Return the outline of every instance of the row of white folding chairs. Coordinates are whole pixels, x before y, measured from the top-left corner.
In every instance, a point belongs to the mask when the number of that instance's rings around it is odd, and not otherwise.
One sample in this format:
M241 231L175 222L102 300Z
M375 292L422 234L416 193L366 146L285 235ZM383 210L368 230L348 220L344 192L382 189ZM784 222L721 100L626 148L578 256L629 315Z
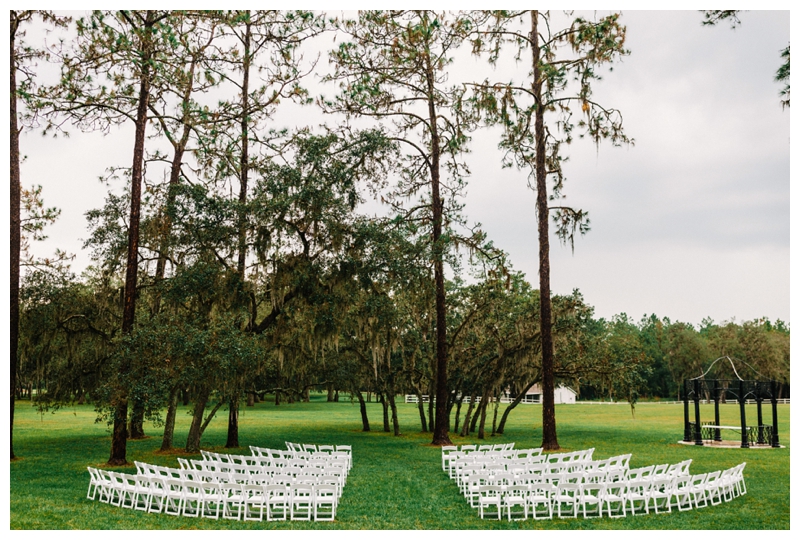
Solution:
M461 491L470 502L471 506L475 507L477 502L477 494L482 486L500 486L502 490L507 490L514 486L528 486L539 483L547 483L557 487L561 484L606 483L623 480L624 472L620 470L612 470L608 471L583 471L567 473L546 473L542 474L528 473L517 475L507 472L497 472L493 474L489 471L485 471L471 474L463 486Z
M231 519L262 520L266 510L267 520L279 519L308 520L334 520L339 494L336 485L323 483L264 484L243 484L219 482L202 482L160 476L132 475L89 468L90 486L86 497L94 500L97 495L101 501L122 507L144 511L194 517L227 518Z
M454 476L457 483L462 490L468 476L473 473L485 470L495 472L507 472L517 475L530 473L537 474L560 474L572 472L580 472L585 470L599 472L613 472L618 475L627 471L631 454L626 454L597 461L578 461L574 460L568 461L542 462L533 463L525 460L516 459L491 461L479 459L472 460L466 459L456 461Z
M295 457L323 457L326 455L334 455L341 456L343 452L345 454L349 464L348 466L352 466L352 445L327 445L305 444L292 443L287 441L285 443L287 450L292 451Z
M505 462L509 459L524 460L528 463L532 464L541 463L546 463L554 465L565 465L578 466L575 464L591 461L593 456L594 448L566 453L548 454L542 454L540 449L532 449L523 458L520 454L508 457L502 456L495 458L495 461ZM464 454L457 451L453 451L446 457L446 461L443 457L443 464L446 463L449 476L454 479L457 475L457 468L459 464L474 462L481 458L477 455Z
M569 481L607 482L622 480L635 480L649 477L653 479L670 478L689 474L690 459L678 463L644 467L632 470L628 468L631 454L625 454L594 462L574 462L570 465L566 464L547 464L543 463L528 465L524 467L510 466L503 470L500 465L493 465L483 466L476 464L464 467L457 478L457 484L462 493L466 493L466 487L471 476L475 474L488 474L492 476L503 473L512 475L522 483L526 483L542 481L557 484L568 474Z
M267 449L251 446L251 455L224 454L205 451L201 449L202 460L213 461L230 462L231 464L248 465L266 465L283 466L295 464L296 465L304 465L306 462L322 464L329 463L333 461L340 460L349 467L350 460L348 452L340 451L335 451L332 453L323 453L312 456L304 456L296 457L292 452L275 451ZM280 452L276 455L274 452Z
M202 466L201 467L187 470L181 477L194 480L201 479L219 479L239 483L288 483L296 479L308 477L330 477L334 478L340 493L345 485L347 476L345 470L341 467L330 466L322 468L313 466L305 467L264 467L257 470L242 472L233 472L224 464L219 467L213 462L197 462L193 459L192 462Z
M329 454L335 451L344 451L352 454L352 449L351 445L330 445L302 444L287 442L285 442L288 450L294 452L324 453L328 453Z
M705 507L709 503L716 505L746 493L743 471L745 462L728 470L691 476L687 475L626 481L573 483L563 482L557 485L545 482L513 486L485 485L478 489L473 506L479 507L481 519L485 517L487 510L494 508L493 514L500 520L504 514L510 519L527 519L529 515L536 519L552 519L554 512L560 518L577 517L581 514L584 518L599 517L625 517L629 510L633 516L638 512L648 513L651 508L657 513L671 512L673 508L683 511Z
M321 451L312 452L289 450L282 450L250 446L251 454L257 457L268 457L276 464L280 464L284 460L289 461L293 459L300 459L308 461L313 460L342 460L346 462L346 468L349 470L352 466L352 450L350 445L336 445L332 451ZM288 445L294 443L286 443Z
M442 446L442 469L447 471L450 460L458 457L486 455L493 456L517 457L520 452L524 452L526 457L531 452L541 454L542 448L530 449L514 450L515 442L511 443L490 445L479 445L467 444L460 447L453 445L448 445Z
M344 459L338 459L334 456L330 456L326 459L312 459L308 460L300 459L273 459L266 457L258 457L261 465L244 465L238 460L228 459L225 455L206 453L202 461L177 458L182 468L189 468L204 469L212 465L218 469L242 473L265 472L271 469L282 469L315 467L319 468L338 467L343 469L346 477L348 469L348 462Z

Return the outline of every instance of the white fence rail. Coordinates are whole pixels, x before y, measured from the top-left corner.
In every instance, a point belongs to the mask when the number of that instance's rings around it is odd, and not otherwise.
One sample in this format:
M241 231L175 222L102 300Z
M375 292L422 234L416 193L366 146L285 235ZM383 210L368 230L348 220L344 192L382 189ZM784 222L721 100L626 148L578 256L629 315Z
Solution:
M575 404L612 405L628 405L628 401L576 401ZM405 403L418 403L419 399L417 395L413 394L405 394ZM679 404L683 405L683 401L641 401L645 404L647 403L670 404L672 405ZM529 398L525 398L519 403L532 404L541 404L540 399ZM513 402L513 398L503 396L499 399L500 403L507 404ZM790 404L790 398L777 399L777 404ZM421 395L422 403L428 403L430 400L428 395ZM466 396L461 403L470 404L470 397ZM703 404L713 404L713 401L705 400L699 400ZM756 400L746 400L747 405L756 404ZM725 404L739 404L734 400L728 400ZM767 405L771 403L769 400L764 400L761 405ZM481 397L477 396L474 402L478 403L481 401ZM491 398L491 402L497 401L497 398Z

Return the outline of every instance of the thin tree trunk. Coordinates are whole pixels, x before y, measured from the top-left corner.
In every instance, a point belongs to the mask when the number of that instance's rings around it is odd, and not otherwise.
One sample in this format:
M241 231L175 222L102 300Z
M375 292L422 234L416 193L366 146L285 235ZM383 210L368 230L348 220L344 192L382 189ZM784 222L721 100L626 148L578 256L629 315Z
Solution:
M20 172L19 141L19 132L17 120L17 95L16 72L17 67L15 37L19 24L16 13L13 9L10 13L10 170L10 336L10 355L9 359L10 379L10 436L9 440L10 454L10 459L16 459L13 447L13 435L15 403L17 378L19 327L19 290L21 239L20 222L21 177Z
M161 447L161 451L167 451L173 448L175 422L177 410L179 393L180 389L176 387L171 390L169 403L165 420L164 430Z
M485 414L485 408L487 402L485 398L485 392L484 395L481 399L474 414L470 425L469 432L474 433L476 429L478 422L480 419L481 415Z
M138 254L141 190L143 170L144 146L146 133L148 104L150 93L150 63L152 56L151 42L148 33L155 21L153 11L147 10L146 21L140 38L141 42L140 49L142 53L139 98L136 121L134 151L131 179L129 228L123 313L122 318L122 334L131 333L135 319L136 295L138 271ZM127 465L126 455L128 403L126 389L119 389L114 419L111 453L108 465ZM119 368L123 377L128 370L128 366L124 364Z
M248 21L245 26L244 53L242 67L243 72L242 93L242 115L240 123L241 135L240 178L240 187L239 200L240 206L238 241L238 252L237 270L243 282L245 277L245 266L247 249L246 240L246 220L244 206L247 200L249 156L248 126L249 120L249 75L251 60L252 24Z
M422 399L422 395L418 389L416 394L418 399L418 409L420 417L421 427L421 432L427 432L428 428L426 419L425 412L424 404Z
M457 400L456 409L455 423L453 431L454 433L458 433L459 427L460 413L463 400L463 395L462 398Z
M547 193L547 177L544 120L544 107L536 107L534 124L536 144L535 157L535 169L537 200L536 204L538 224L539 257L540 315L542 350L542 426L543 434L542 447L546 450L555 450L560 448L557 439L554 398L554 355L552 337L552 326L550 284L549 239L549 211ZM533 85L533 93L537 103L542 103L543 95L543 78L540 66L541 51L539 46L538 23L538 11L531 10L531 40L534 78Z
M370 431L369 419L368 419L366 403L362 394L360 391L355 391L356 395L359 401L360 410L362 422L362 431L366 432Z
M185 450L190 453L195 453L199 452L200 445L200 441L202 433L201 429L203 421L203 416L208 399L210 395L210 388L204 387L199 389L195 398L192 421L187 439Z
M334 400L334 390L333 383L329 383L327 386L327 402L333 402Z
M237 393L229 402L229 412L226 448L239 448L239 431L238 427L239 407L239 396Z
M524 398L528 390L536 383L532 382L521 392L517 396L512 403L507 406L502 416L497 432L499 434L503 434L505 425L508 417L511 411L518 406Z
M496 432L497 422L497 418L499 406L499 399L498 399L494 402L494 406L492 428L491 436L495 436Z
M462 437L466 437L469 433L470 422L474 408L474 405L476 397L474 393L470 396L470 400L467 411L465 416L464 423L461 435Z
M248 392L247 395L246 407L253 407L255 403L256 397L255 393L253 392Z
M492 394L490 390L489 392L485 392L485 396L481 403L482 407L481 408L480 421L478 433L478 439L485 439L485 423L487 411L492 399Z
M394 431L394 436L401 436L399 421L397 411L395 396L393 391L387 395L391 411L393 429Z
M131 413L129 439L142 439L146 437L143 427L144 423L144 413L145 415L144 405L141 400L137 399L132 400L133 405Z
M429 431L433 432L435 428L435 419L434 398L436 390L434 383L432 380L429 386L428 403L428 427Z
M431 152L431 163L430 167L431 179L433 228L432 233L435 291L436 329L436 414L434 424L432 445L451 445L448 432L449 426L447 411L448 386L447 381L447 362L448 356L446 330L446 302L444 280L444 248L442 236L442 228L444 201L440 192L440 143L438 131L438 121L434 96L434 75L432 61L429 53L426 58L426 74Z
M388 404L385 398L383 392L380 395L380 401L383 408L383 432L390 432L389 416L388 409Z

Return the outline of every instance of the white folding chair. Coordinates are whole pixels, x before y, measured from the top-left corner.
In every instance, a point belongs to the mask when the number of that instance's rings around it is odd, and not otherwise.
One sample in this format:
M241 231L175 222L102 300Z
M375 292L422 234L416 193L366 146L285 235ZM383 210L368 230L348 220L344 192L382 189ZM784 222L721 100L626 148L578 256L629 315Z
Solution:
M337 501L337 489L335 485L327 484L320 484L313 486L313 519L316 521L333 521L335 516Z
M529 490L528 501L531 507L531 512L534 519L552 519L553 509L553 499L556 489L554 485L543 482L538 482L530 485ZM540 507L544 510L544 514L540 513Z
M513 485L507 487L503 495L503 505L507 512L508 520L520 520L528 518L529 495L529 487L525 485Z
M287 485L273 484L264 487L267 503L267 512L268 520L286 520L288 511L290 513L290 489Z
M632 515L635 515L637 511L644 511L644 513L649 513L650 491L652 480L651 478L644 478L644 479L628 481L628 491L626 497L626 504L630 509Z
M313 485L309 484L293 484L290 486L291 492L291 499L290 520L311 520L313 509Z
M486 485L480 487L478 497L478 503L481 519L484 519L484 510L495 506L497 513L497 518L499 521L502 517L502 513L501 509L502 505L502 496L500 488L498 486Z
M619 480L612 482L606 484L604 499L607 516L614 518L626 516L626 503L628 491L628 482Z
M584 519L595 517L602 517L604 500L606 487L603 483L583 483L579 485L578 503L583 515Z

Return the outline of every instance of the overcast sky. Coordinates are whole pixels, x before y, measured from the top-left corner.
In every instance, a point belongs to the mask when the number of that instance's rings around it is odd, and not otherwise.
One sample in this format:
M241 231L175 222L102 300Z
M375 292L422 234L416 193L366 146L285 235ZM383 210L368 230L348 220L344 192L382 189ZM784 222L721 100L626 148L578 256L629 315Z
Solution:
M650 313L696 324L708 316L718 322L733 319L740 321L761 317L789 321L789 231L790 227L789 172L789 109L781 110L775 74L781 62L779 55L789 42L789 11L747 12L741 15L742 26L732 31L728 24L703 28L699 12L623 12L622 22L627 25L627 46L631 52L594 88L597 102L623 112L626 133L636 141L634 146L619 148L580 141L565 149L571 160L565 165L567 204L590 211L591 232L576 240L574 252L551 239L552 289L558 295L579 289L598 316L609 317L621 311L636 319ZM109 165L130 166L133 133L131 128L109 135L73 133L70 139L49 140L29 133L22 138L22 185L42 184L45 202L63 210L47 241L34 246L35 253L47 257L58 247L76 254L75 271L90 263L89 254L80 248L87 234L84 212L102 205L106 189L96 180ZM481 222L492 240L510 254L511 262L534 284L538 283L534 193L526 188L526 173L500 168L495 135L487 131L474 137L468 159L471 170L465 212L471 222ZM486 68L470 59L454 68L468 71ZM329 120L307 110L311 124Z

